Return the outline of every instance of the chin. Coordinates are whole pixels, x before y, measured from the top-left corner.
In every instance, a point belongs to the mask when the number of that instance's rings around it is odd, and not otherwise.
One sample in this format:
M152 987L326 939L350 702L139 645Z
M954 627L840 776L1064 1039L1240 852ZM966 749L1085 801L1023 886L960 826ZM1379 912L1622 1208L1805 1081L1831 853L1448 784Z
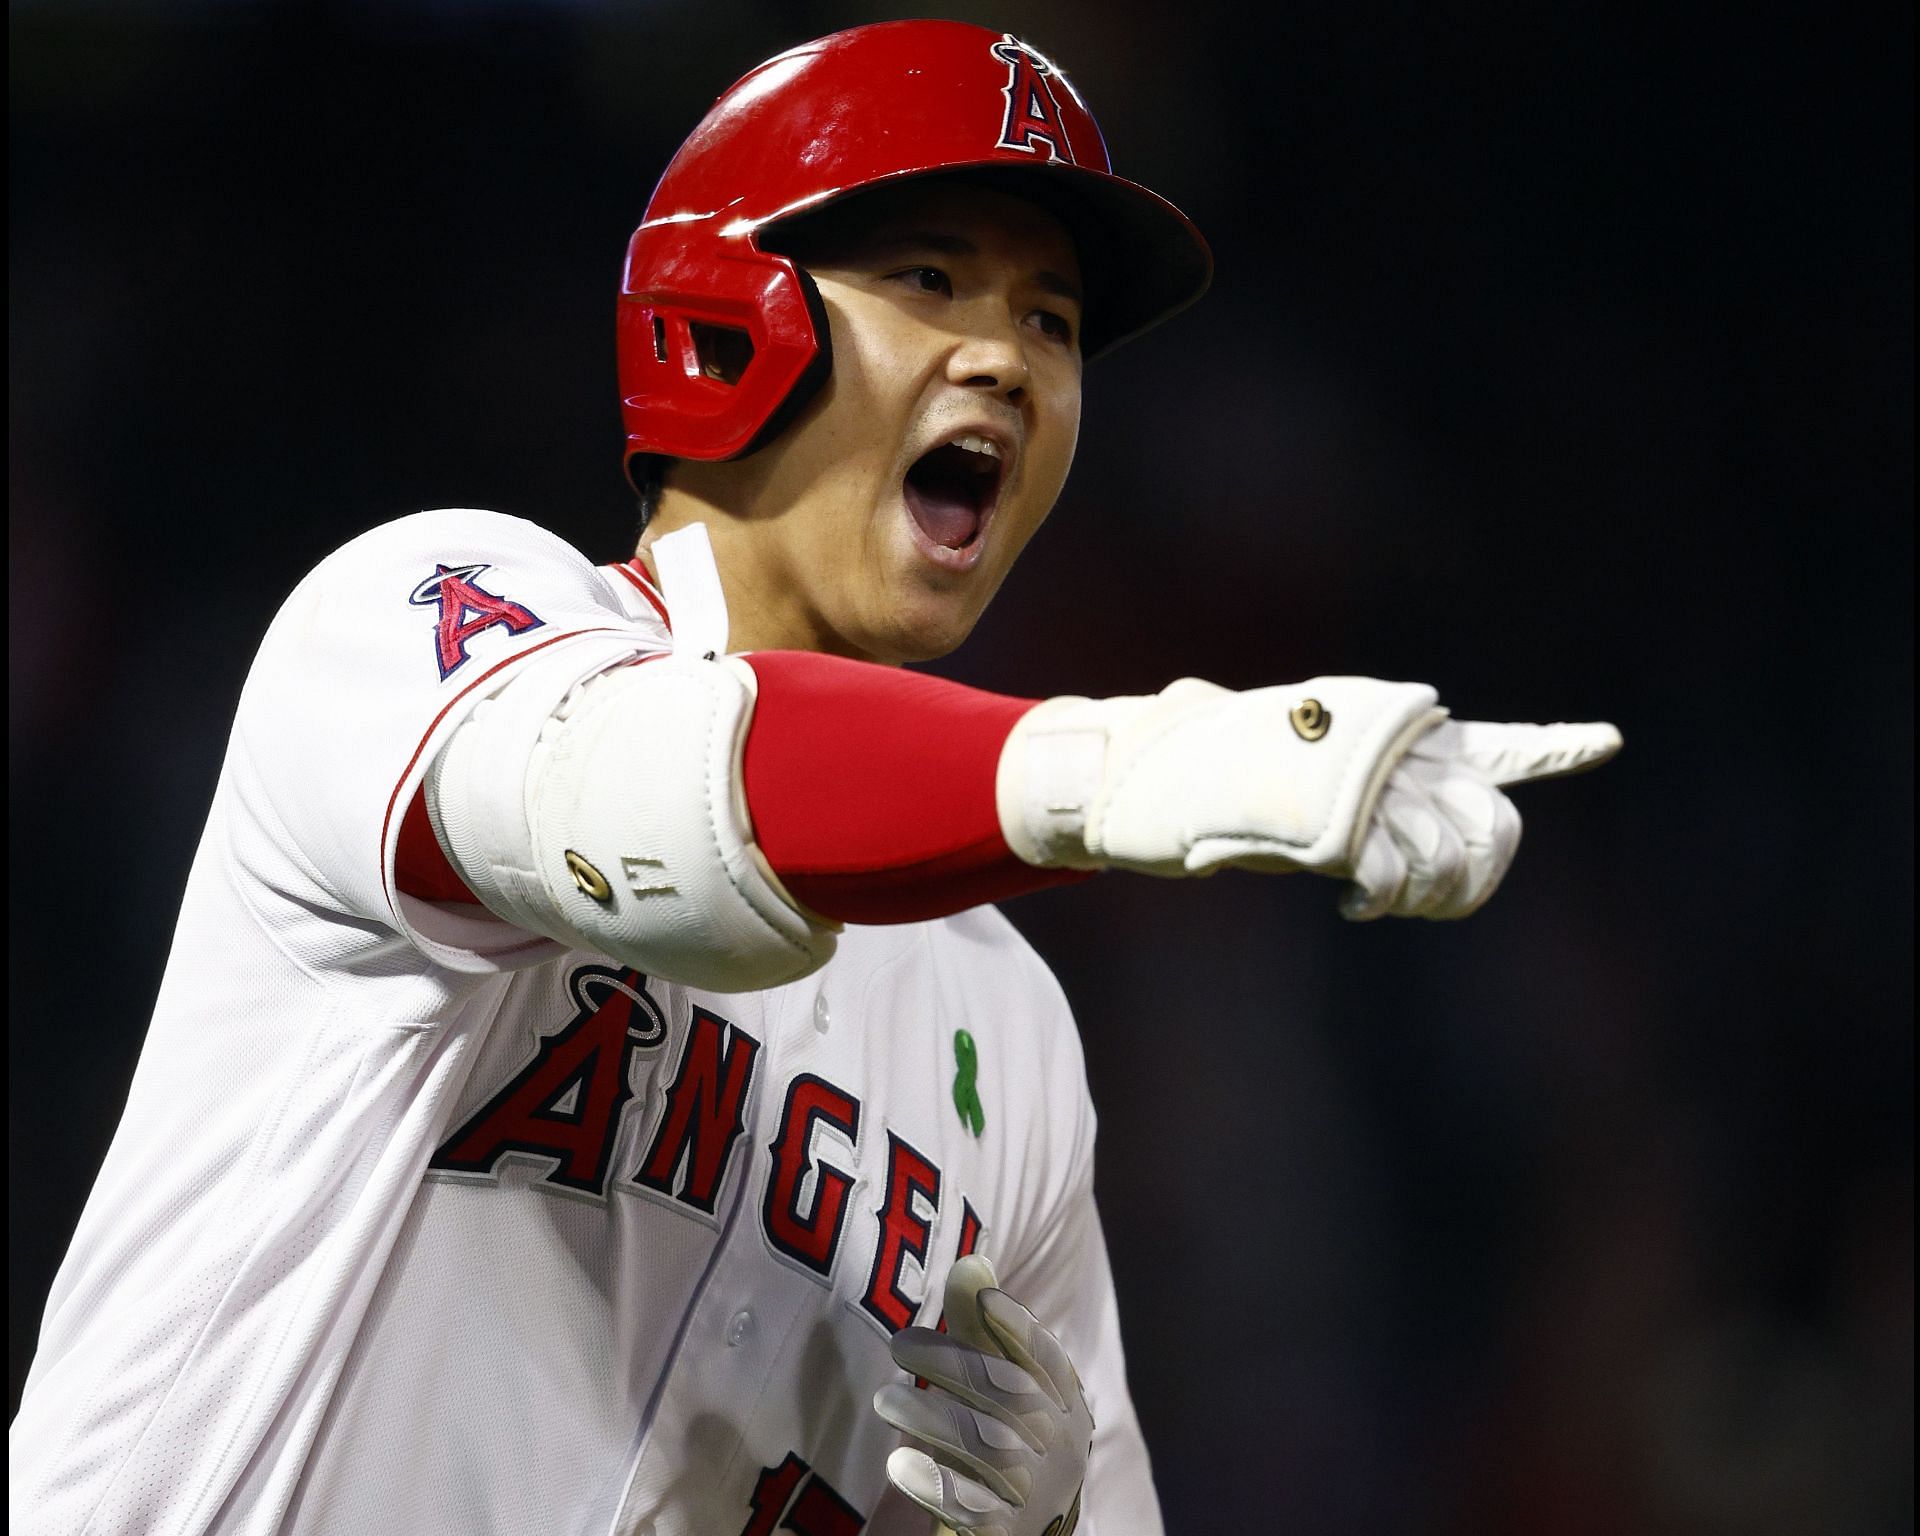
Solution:
M875 634L867 649L876 659L895 664L906 664L937 660L957 649L970 634L980 615L970 604L964 610L949 602L931 602L904 607L889 617L891 621L882 633Z

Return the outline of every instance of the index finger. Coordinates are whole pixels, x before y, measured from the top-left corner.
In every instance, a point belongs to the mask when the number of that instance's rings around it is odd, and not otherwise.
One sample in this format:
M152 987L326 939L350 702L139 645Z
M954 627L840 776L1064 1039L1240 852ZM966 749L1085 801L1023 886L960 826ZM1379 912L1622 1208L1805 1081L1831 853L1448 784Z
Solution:
M983 1254L976 1253L958 1259L950 1270L943 1296L943 1308L949 1331L962 1342L987 1353L1000 1353L1000 1346L985 1326L980 1310L979 1296L983 1292L998 1285L990 1260Z
M1500 786L1574 774L1595 768L1617 754L1624 742L1616 726L1606 722L1538 724L1453 721L1456 754Z
M1065 1349L1051 1332L1038 1322L1031 1312L1002 1289L994 1288L982 1293L980 1303L983 1320L998 1341L1004 1356L1027 1371L1044 1388L1062 1413L1068 1410L1070 1391L1078 1389L1078 1378Z

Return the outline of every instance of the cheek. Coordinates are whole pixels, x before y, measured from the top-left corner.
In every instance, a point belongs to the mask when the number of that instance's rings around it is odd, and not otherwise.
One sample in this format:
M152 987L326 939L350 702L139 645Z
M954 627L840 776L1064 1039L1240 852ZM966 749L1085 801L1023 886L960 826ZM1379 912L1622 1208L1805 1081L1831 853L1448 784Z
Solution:
M904 417L914 392L915 379L906 338L899 333L901 322L865 295L826 295L833 352L831 377L839 403L838 417L848 428L848 446L870 446L873 451L891 453L898 445L886 441L886 435Z
M1070 399L1049 412L1040 430L1035 433L1033 445L1036 451L1031 462L1033 477L1029 487L1030 498L1038 504L1032 511L1035 524L1045 517L1063 489L1076 451L1080 418L1078 390L1074 390Z
M780 500L789 513L804 510L805 516L784 518L789 528L815 540L843 543L866 514L897 453L885 412L884 380L874 378L871 359L856 345L841 345L841 328L835 324L833 369L820 395L775 443L784 458Z

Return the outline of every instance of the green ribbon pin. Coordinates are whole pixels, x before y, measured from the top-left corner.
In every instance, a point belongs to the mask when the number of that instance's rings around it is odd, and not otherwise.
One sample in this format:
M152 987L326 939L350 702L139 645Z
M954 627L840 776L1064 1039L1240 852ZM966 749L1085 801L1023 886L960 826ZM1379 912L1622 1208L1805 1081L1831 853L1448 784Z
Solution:
M953 1089L954 1103L962 1121L977 1139L983 1134L985 1121L984 1110L976 1087L978 1056L976 1045L969 1032L963 1029L955 1032L954 1045L957 1068Z

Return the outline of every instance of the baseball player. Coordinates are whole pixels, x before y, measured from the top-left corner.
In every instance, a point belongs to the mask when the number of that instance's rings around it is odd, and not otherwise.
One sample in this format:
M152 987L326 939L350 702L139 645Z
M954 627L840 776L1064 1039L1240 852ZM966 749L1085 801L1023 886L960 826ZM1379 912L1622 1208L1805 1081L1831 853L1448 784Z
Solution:
M1190 678L1138 698L1015 700L899 670L961 641L1057 498L1075 448L1082 364L1197 298L1211 272L1206 245L1171 204L1112 174L1096 122L1057 65L1010 34L925 20L857 28L779 55L724 94L670 164L628 249L617 329L628 460L645 524L634 558L602 568L533 524L484 510L425 511L353 539L300 582L269 629L248 679L126 1112L53 1289L10 1452L18 1532L848 1533L949 1528L1030 1536L1157 1532L1161 1518L1131 1401L1092 1179L1095 1129L1074 1022L1050 974L988 903L1107 868L1186 878L1228 866L1333 877L1350 915L1465 916L1489 896L1514 853L1520 822L1499 785L1594 765L1619 745L1611 727L1453 723L1428 687L1344 676L1238 693Z

